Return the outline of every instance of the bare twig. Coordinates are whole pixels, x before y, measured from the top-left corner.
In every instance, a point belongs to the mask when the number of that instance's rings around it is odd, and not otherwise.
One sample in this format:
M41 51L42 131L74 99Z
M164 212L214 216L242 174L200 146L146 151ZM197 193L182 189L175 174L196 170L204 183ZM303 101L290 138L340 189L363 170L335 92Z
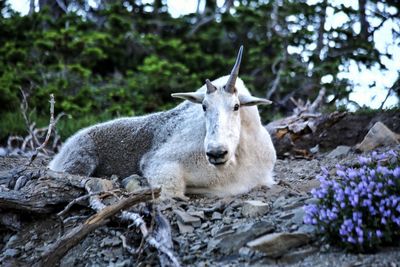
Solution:
M171 228L170 225L168 221L158 209L157 209L153 217L156 225L155 231L155 239L162 245L168 249L172 251L173 247L171 232ZM169 263L170 259L165 257L167 256L165 255L160 255L160 262L161 266L169 266Z
M198 21L188 33L187 35L188 37L192 37L199 29L205 25L206 25L214 21L217 15L218 14L216 14L205 17L201 18L202 19Z
M38 141L33 133L33 129L35 126L35 124L30 122L28 115L28 103L27 96L23 90L21 88L20 91L22 95L22 101L20 105L21 112L27 129L30 137L31 137L30 142L31 140L31 147L33 147L37 145L39 145L39 141Z
M55 103L53 94L50 97L50 117L51 115L49 126L41 128L36 128L36 123L30 121L28 101L28 96L21 88L22 101L21 99L20 108L28 134L28 135L24 137L16 136L9 136L7 144L7 149L11 151L16 148L20 149L22 153L26 153L27 150L33 150L33 153L27 165L30 165L37 156L40 151L46 155L48 155L50 151L54 151L57 147L60 142L60 137L56 131L55 126L60 119L66 114L62 111L54 120L54 103ZM51 136L55 137L54 138L52 145L50 149L46 148ZM15 141L20 141L21 143L14 144ZM39 140L42 140L43 138L45 139L42 144Z
M64 4L65 3L59 0L56 0L57 5L62 9L64 13L68 13L67 6Z
M83 219L87 219L88 215L76 215L78 216L73 216L69 217L62 221L63 224L65 224L71 221Z
M282 72L282 65L280 65L280 66L277 72L276 76L270 89L267 93L266 96L267 99L270 99L271 97L276 91L277 90L280 83L280 80ZM284 63L280 63L282 64Z
M14 141L20 142L24 142L24 138L23 138L19 136L10 136L7 141L7 149L11 150L13 146L14 145L12 145Z
M309 100L308 99L306 103L305 104L303 100L299 99L297 101L293 98L291 97L290 99L292 102L296 107L294 111L295 116L298 116L304 113L312 114L317 112L317 109L321 106L325 96L326 90L323 86L315 100L311 104Z
M110 193L112 192L108 191L100 192L93 192L83 196L81 196L75 199L68 204L61 212L57 213L57 216L61 217L65 215L71 208L74 205L95 195L106 194L112 194ZM118 188L117 190L119 190Z
M124 211L121 214L120 218L123 220L129 221L131 222L138 227L141 231L143 236L147 243L165 255L166 255L170 262L175 266L180 266L179 262L173 254L171 250L159 242L151 235L150 234L144 221L138 214L130 212Z
M381 104L379 108L381 110L383 109L384 105L389 97L391 93L393 88L394 88L394 86L390 88L389 88L388 92L385 98Z
M35 151L32 155L28 164L29 165L32 163L37 156L40 150L43 150L49 141L52 131L55 126L54 113L54 104L55 106L54 94L50 94L50 120L46 136L44 141L40 146L35 149Z
M324 87L322 87L318 95L311 105L309 106L308 111L308 112L313 113L315 113L320 106L321 106L325 96L326 90Z
M121 239L123 247L124 248L131 254L137 254L137 250L136 250L129 245L127 244L126 237L124 235L120 234L119 237Z

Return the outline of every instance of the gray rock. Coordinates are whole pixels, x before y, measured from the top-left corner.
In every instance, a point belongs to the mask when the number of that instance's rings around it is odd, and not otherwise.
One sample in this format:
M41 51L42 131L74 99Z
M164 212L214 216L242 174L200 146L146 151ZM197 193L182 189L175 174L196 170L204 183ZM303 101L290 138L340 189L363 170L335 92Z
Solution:
M29 241L24 247L24 251L28 251L34 248L35 246L35 244L31 241Z
M243 224L237 227L234 232L216 236L209 244L208 248L209 252L211 250L218 249L221 253L226 254L237 253L241 247L242 247L248 242L264 234L272 232L275 228L273 224L265 221L254 223Z
M114 264L113 265L113 266L118 267L127 267L132 265L131 260L127 259L122 261L118 261Z
M300 226L297 232L305 233L308 234L312 234L316 232L316 227L312 225L304 224Z
M200 227L201 225L201 219L198 217L193 216L183 211L175 209L174 212L177 216L178 221L179 221L184 224L189 224L195 227Z
M122 183L123 187L129 192L133 192L144 188L148 186L148 182L147 179L138 175L134 174L123 179L121 183Z
M179 230L179 231L181 234L186 233L192 233L194 231L194 227L190 225L185 224L178 220L177 223Z
M319 203L319 199L315 198L310 198L306 200L305 203L305 204L309 205L310 204L315 204Z
M216 236L217 232L218 234L219 228L217 227L212 227L211 231L210 232L211 236L214 236L212 237Z
M279 257L289 252L293 248L301 246L306 244L310 242L311 238L309 235L302 233L294 232L296 233L274 233L265 235L247 243L247 246L253 249L261 251L267 256L272 257Z
M346 146L338 146L327 155L328 158L336 158L345 156L350 152L351 148L352 147Z
M194 245L190 247L190 251L194 251L194 252L198 251L201 247L203 245L199 244L194 244Z
M261 201L255 200L246 200L248 201L244 201L242 209L242 215L246 217L258 217L263 215L270 211L270 207L269 204Z
M309 151L313 154L314 154L318 153L320 148L319 149L319 144L317 144L317 145L309 149Z
M373 150L377 147L384 145L386 146L397 145L399 144L400 135L397 134L391 131L386 125L379 121L377 121L369 131L361 143L356 146L356 149L364 152Z
M225 216L224 218L223 216L222 222L225 224L232 224L234 221L234 219L230 217Z
M294 263L299 261L316 252L317 250L317 248L313 247L310 247L297 251L290 252L284 255L280 260L280 262L290 263Z
M120 244L122 243L120 242L122 242L120 238L116 237L108 237L104 238L100 245L101 247L110 246L116 246Z
M186 213L190 214L189 215L200 218L202 220L206 219L205 218L205 216L204 211L191 211Z
M298 197L296 198L288 199L284 205L282 206L282 210L284 210L285 211L294 209L304 205L304 201L308 198L306 197Z
M288 211L281 213L279 216L280 219L284 220L288 220L294 217L294 213L291 211Z
M222 218L222 214L218 212L213 212L212 217L211 219L214 220L221 220Z
M294 216L290 219L289 223L298 225L302 225L304 220L305 212L303 207L300 207L292 211L293 215Z
M14 190L18 191L19 190L26 185L26 184L29 179L24 175L22 176L20 176L17 180L14 187Z
M6 249L3 254L6 257L16 257L20 255L20 251L18 249L14 249L10 248L8 249Z
M6 149L2 147L0 147L0 157L3 157L7 155L8 153Z
M239 255L244 258L248 258L253 256L254 254L254 250L249 249L251 248L245 247L243 247L239 249Z
M9 248L11 247L18 242L18 237L16 233L15 235L11 236L8 240L5 246L5 248Z
M274 201L273 205L273 209L277 209L282 207L286 202L285 196L281 196L279 197Z
M236 232L234 231L236 230L231 229L227 229L227 230L222 229L216 233L215 236L216 239L220 239L226 236L228 236Z

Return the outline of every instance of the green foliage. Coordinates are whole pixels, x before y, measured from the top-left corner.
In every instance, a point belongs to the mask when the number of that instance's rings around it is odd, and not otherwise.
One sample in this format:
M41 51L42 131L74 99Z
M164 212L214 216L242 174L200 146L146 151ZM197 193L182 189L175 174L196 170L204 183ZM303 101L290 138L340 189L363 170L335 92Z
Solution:
M36 119L48 121L48 95L54 93L56 100L56 112L65 112L72 116L73 120L63 120L58 124L64 138L80 127L108 118L135 115L167 109L179 102L170 97L171 92L192 91L200 87L206 78L213 79L229 73L234 62L238 46L245 45L245 51L240 74L254 95L266 96L274 83L279 77L278 89L269 96L276 105L262 109L263 121L281 116L291 108L289 98L314 98L322 86L326 87L327 95L334 95L334 101L346 99L351 91L350 81L337 78L339 66L344 65L351 59L369 66L380 62L379 53L372 42L367 42L354 31L353 23L357 22L357 11L347 7L333 7L325 2L308 5L306 1L285 1L277 10L274 1L242 1L229 12L222 13L214 7L208 6L205 15L215 15L215 19L203 24L201 14L192 14L177 18L171 17L162 1L143 4L139 1L106 1L98 8L85 9L79 4L87 2L67 1L72 11L63 15L47 6L27 16L21 16L10 9L6 1L0 1L0 117L0 141L4 139L7 133L22 133L24 127L17 118L19 110L20 88L29 95L29 106L34 107ZM350 20L340 27L325 31L322 51L316 51L315 45L324 4L332 7L338 12L342 11L349 15ZM300 47L305 57L297 53L288 54L288 47ZM321 85L321 77L328 74L333 76L332 82ZM328 42L334 42L334 46L328 46Z

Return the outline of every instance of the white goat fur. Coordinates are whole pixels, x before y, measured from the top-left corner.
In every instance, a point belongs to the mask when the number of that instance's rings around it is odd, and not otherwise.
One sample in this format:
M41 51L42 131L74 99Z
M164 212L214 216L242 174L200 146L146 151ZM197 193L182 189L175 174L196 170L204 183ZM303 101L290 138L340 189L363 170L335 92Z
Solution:
M260 117L256 106L241 107L239 111L241 122L240 139L234 154L234 159L223 166L214 166L208 162L205 154L204 141L206 133L204 112L201 105L185 101L173 109L140 117L122 118L95 125L81 130L67 140L60 152L51 162L49 166L52 170L84 175L101 176L107 176L115 174L123 178L132 174L138 174L147 178L152 185L161 187L163 197L184 197L184 193L191 193L222 196L244 193L259 185L264 185L269 187L274 184L273 175L273 169L276 159L275 149L268 133L261 124ZM239 77L236 81L236 88L239 94L250 96L249 91ZM211 82L217 87L225 86L229 76L225 76ZM206 92L206 86L202 86L197 92Z

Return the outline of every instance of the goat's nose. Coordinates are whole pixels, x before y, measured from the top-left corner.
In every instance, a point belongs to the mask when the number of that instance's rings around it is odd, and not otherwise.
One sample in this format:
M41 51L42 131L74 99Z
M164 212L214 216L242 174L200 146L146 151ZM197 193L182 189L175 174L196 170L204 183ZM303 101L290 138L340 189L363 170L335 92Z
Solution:
M214 150L210 150L206 152L206 154L209 158L218 159L222 159L227 155L228 151L224 149L212 149Z

